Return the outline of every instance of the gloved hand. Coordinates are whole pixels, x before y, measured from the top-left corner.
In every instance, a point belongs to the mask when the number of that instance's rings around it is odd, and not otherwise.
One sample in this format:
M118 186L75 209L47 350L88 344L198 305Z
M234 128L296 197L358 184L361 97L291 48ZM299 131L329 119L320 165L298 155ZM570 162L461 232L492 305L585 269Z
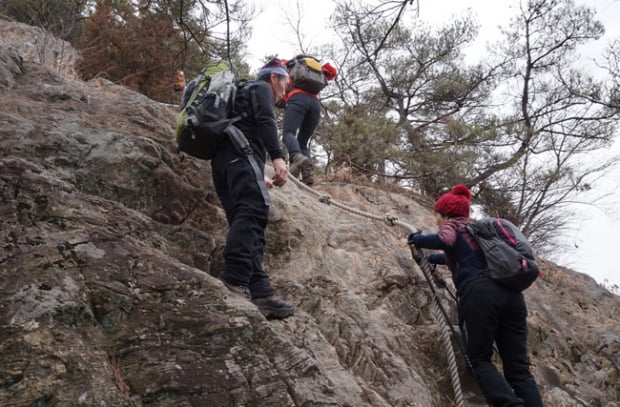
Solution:
M432 263L430 259L432 255L428 255L430 256L427 256L427 259L432 266L431 275L432 276L434 281L437 285L441 287L445 287L446 286L446 282L442 277L437 271L437 265Z
M409 235L408 238L408 244L417 246L419 239L422 234L421 230L417 230L416 232Z

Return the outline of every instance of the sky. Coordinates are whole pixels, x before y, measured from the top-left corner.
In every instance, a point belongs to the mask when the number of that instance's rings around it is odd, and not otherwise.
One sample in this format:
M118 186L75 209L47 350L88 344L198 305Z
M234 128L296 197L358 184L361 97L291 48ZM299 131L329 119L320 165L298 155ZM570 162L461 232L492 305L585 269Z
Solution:
M563 233L561 239L570 248L548 258L561 265L592 276L596 281L607 286L620 285L620 267L616 266L615 254L620 251L620 239L617 234L620 229L620 165L600 180L598 186L583 199L597 202L593 204L574 204L569 207L576 214L568 231ZM275 54L287 59L299 52L295 35L286 17L295 21L297 15L303 16L300 25L302 34L306 39L305 47L319 46L329 41L328 20L334 9L333 0L300 1L301 12L297 12L296 2L284 0L253 0L258 16L253 23L253 35L248 43L249 61L253 70L258 70L265 55ZM518 10L519 0L417 0L419 5L419 19L432 24L440 24L453 16L470 11L480 25L478 40L466 51L474 58L483 53L487 43L498 35L498 25L505 25ZM620 0L575 0L576 5L584 4L597 10L596 17L606 26L606 33L604 37L580 51L584 57L584 63L591 63L592 58L598 55L613 38L620 38ZM613 147L597 154L620 154L620 134Z

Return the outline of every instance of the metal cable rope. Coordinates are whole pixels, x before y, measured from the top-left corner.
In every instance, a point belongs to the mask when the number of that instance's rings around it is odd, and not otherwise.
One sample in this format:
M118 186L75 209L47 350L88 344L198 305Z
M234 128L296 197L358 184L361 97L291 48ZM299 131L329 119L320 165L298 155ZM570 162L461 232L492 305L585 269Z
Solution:
M422 250L411 246L412 254L419 265L426 279L434 299L432 312L433 318L440 324L440 334L442 342L447 354L448 363L448 367L454 392L456 407L465 407L460 381L456 359L450 336L451 327L449 325L449 320L447 314L443 308L431 276L432 272L431 266L428 262ZM320 193L304 184L296 178L289 174L289 177L298 187L319 197L319 201L326 204L335 206L341 209L360 216L375 220L382 221L389 226L402 226L414 234L417 230L415 227L399 220L395 215L378 216L373 214L355 209L333 200L329 195Z

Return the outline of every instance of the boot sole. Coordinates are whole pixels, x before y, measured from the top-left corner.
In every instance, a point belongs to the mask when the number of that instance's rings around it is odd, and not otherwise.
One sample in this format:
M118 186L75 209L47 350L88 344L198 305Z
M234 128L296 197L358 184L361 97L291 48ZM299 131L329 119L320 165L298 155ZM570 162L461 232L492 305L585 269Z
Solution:
M259 311L268 319L283 319L288 317L294 314L294 308L276 308L265 306L258 306Z

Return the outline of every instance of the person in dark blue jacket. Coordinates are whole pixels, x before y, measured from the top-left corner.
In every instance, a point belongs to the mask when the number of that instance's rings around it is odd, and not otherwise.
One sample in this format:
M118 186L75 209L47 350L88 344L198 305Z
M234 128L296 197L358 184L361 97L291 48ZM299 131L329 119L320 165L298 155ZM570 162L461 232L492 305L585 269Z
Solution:
M278 59L274 59L261 68L258 74L258 79L239 89L235 103L235 111L245 116L234 124L246 137L253 151L252 160L243 151L239 151L230 139L226 139L218 148L216 156L212 161L212 172L215 189L224 208L229 226L224 254L224 268L219 277L229 289L250 299L267 318L286 318L294 313L294 306L275 297L269 278L263 269L262 263L265 241L265 229L267 225L270 202L269 194L266 189L264 171L266 157L267 153L272 161L275 174L269 183L278 187L286 184L288 172L283 153L280 147L274 111L275 103L283 98L289 80L287 71L283 63Z
M294 89L294 91L286 95L286 108L283 121L283 141L290 155L289 159L290 163L289 170L292 175L298 178L301 173L303 183L309 185L313 185L315 181L309 147L309 142L320 120L320 111L321 107L317 95L298 89Z
M437 234L427 234L415 233L409 236L409 243L421 248L443 250L443 253L436 253L428 256L429 263L446 264L451 271L454 284L457 289L459 322L467 355L473 369L473 374L488 402L495 407L508 406L541 407L542 403L536 381L530 372L527 351L527 310L523 295L520 291L511 291L497 284L482 273L487 266L483 253L471 234L467 231L466 226L469 221L471 192L465 185L457 185L450 192L443 195L435 202L434 210L439 230ZM492 362L493 350L493 342L495 342L502 360L504 376L500 373Z

